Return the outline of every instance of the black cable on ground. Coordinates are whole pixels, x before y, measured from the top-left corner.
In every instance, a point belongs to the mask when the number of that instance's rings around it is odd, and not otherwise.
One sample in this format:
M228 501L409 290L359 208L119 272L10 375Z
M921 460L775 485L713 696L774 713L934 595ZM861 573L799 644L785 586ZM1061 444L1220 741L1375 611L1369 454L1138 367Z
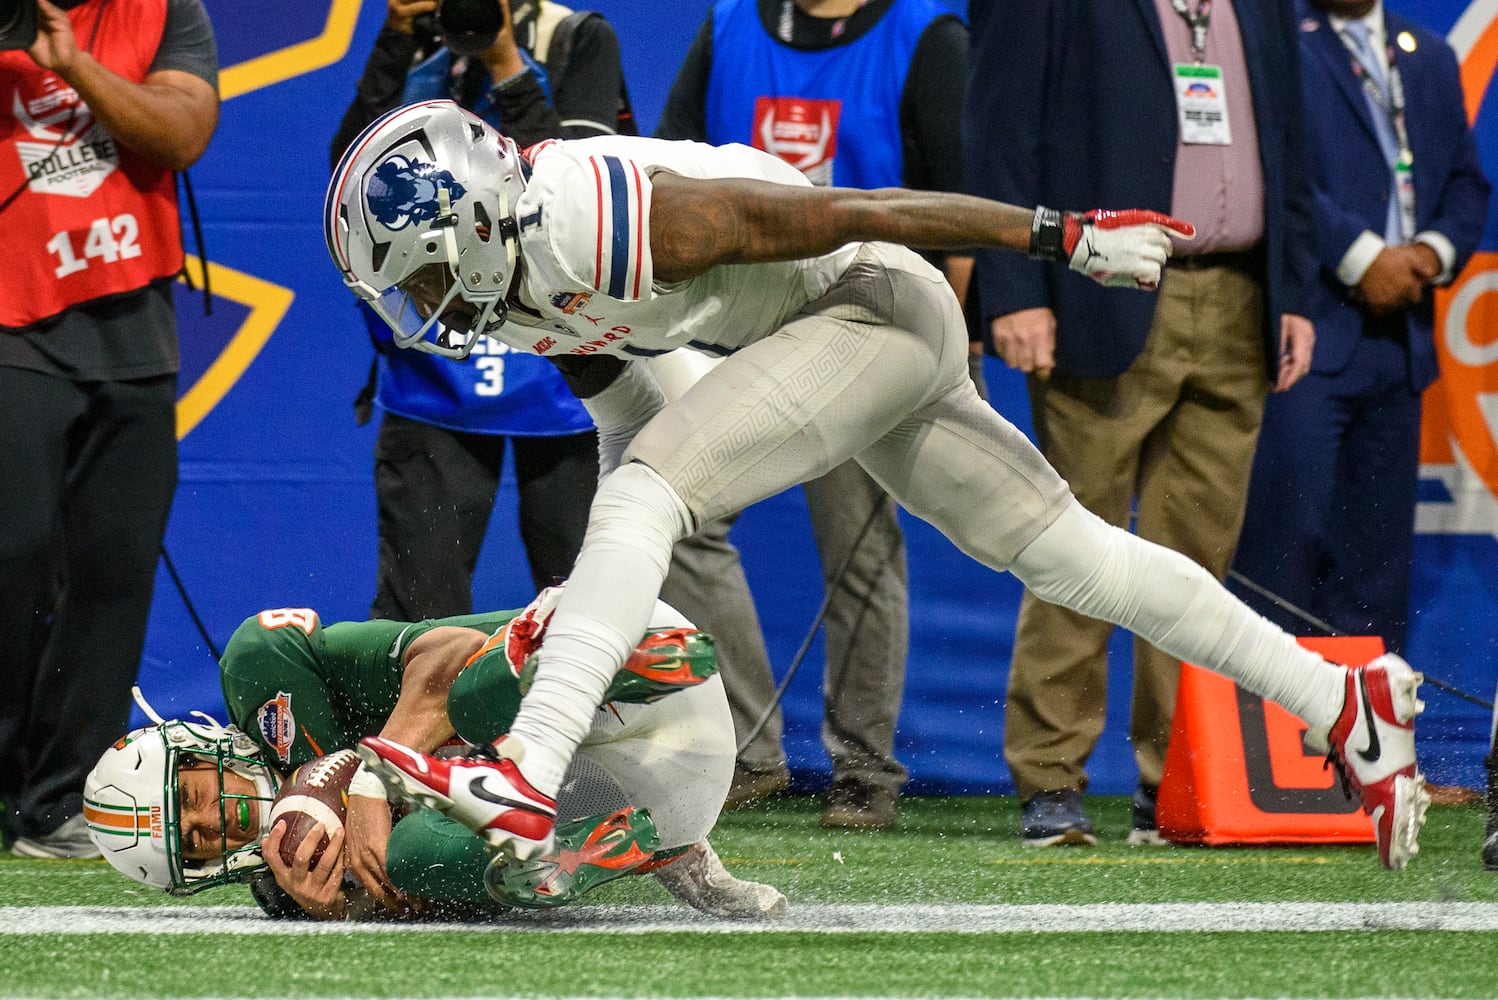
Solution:
M1329 636L1344 636L1345 634L1333 626L1278 595L1235 570L1230 570L1228 577L1307 624ZM1492 712L1494 708L1493 703L1463 690L1455 685L1432 676L1428 672L1421 670L1424 680L1438 690Z
M824 598L812 622L785 675L778 685L770 702L761 716L735 750L735 757L739 756L759 735L782 701L784 694L799 668L827 614L833 596L840 587L863 541L888 499L887 493L871 510L849 550L830 583L824 587Z
M162 560L189 615L217 664L221 659L221 653L211 637L196 609L163 543L161 550Z

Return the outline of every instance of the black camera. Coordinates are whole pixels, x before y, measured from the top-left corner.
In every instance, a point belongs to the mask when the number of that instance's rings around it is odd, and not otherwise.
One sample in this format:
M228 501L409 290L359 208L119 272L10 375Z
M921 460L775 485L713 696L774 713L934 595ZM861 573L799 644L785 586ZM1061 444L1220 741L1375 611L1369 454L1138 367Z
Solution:
M442 0L437 13L437 25L447 48L458 55L476 55L493 45L503 24L503 13L500 7L500 0ZM529 51L534 50L537 19L541 0L510 0L510 6L514 35L519 46Z
M38 8L36 0L0 0L0 50L22 50L30 47L37 37L38 17Z
M443 0L436 15L445 46L458 55L476 55L493 45L503 24L503 16L498 0Z

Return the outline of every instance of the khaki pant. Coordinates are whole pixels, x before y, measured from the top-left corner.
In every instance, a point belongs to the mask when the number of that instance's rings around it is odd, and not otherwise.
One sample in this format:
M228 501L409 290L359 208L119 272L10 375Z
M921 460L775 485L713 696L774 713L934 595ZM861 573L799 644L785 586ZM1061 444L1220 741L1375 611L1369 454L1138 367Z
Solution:
M1112 524L1127 527L1137 500L1137 534L1187 555L1221 579L1225 575L1242 525L1248 480L1267 387L1262 288L1252 276L1228 268L1171 269L1162 283L1155 318L1144 349L1127 372L1114 379L1032 378L1029 383L1036 434L1043 452L1083 505ZM1006 704L1005 757L1022 800L1042 791L1087 789L1085 765L1104 727L1108 670L1106 647L1114 626L1041 601L1026 593L1020 609ZM1141 783L1159 784L1174 706L1180 664L1136 638L1131 732Z
M827 474L804 484L805 499L829 597L825 626L824 718L821 739L832 761L834 779L849 778L897 792L909 774L894 756L896 725L902 700L908 643L907 572L902 532L891 500L855 461L846 461ZM716 638L719 664L740 743L765 718L765 724L737 757L747 769L764 772L783 771L788 764L782 744L783 716L775 698L776 683L738 552L727 538L733 518L711 522L676 545L661 598ZM845 573L838 572L853 553Z

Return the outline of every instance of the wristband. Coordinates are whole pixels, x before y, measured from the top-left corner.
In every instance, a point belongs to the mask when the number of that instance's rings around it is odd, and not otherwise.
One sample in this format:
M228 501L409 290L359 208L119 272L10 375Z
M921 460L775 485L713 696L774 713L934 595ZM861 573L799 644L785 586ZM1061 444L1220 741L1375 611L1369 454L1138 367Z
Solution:
M1063 217L1060 211L1043 207L1036 207L1034 214L1029 252L1030 257L1041 260L1066 263L1067 259L1064 249L1064 236Z
M348 786L348 795L352 796L372 798L388 801L388 796L385 786L381 780L361 761Z
M493 97L510 90L532 73L528 67L512 75L496 82L489 89L489 94Z

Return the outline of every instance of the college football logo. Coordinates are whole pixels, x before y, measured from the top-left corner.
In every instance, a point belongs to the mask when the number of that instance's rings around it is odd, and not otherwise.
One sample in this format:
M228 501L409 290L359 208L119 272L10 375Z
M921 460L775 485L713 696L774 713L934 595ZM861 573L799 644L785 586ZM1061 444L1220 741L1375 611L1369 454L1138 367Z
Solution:
M50 79L39 94L28 95L24 101L20 88L13 92L12 111L15 118L35 141L17 140L15 144L32 193L87 198L118 168L118 153L112 138L79 100L77 91Z

